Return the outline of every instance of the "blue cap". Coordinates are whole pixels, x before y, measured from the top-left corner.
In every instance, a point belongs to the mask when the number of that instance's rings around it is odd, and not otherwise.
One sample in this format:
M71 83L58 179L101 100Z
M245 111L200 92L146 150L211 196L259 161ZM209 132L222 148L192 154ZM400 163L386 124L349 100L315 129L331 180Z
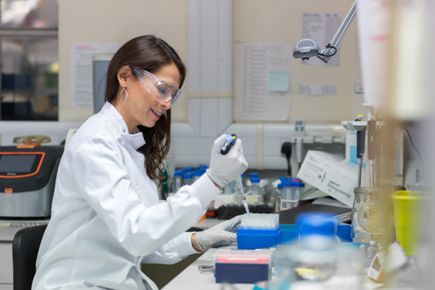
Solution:
M193 175L193 172L191 171L184 171L182 174L183 179L191 179Z
M258 176L250 176L250 182L253 183L259 183L260 181L260 177Z
M249 178L254 177L258 177L259 179L259 173L255 172L250 173L248 174Z
M292 185L290 186L297 187L303 187L306 185L302 182L291 182Z
M289 179L287 180L282 180L280 184L278 184L277 188L280 189L284 188L285 187L296 187L300 188L305 186L305 184L301 182L297 182L291 181Z
M209 167L208 166L204 164L200 164L198 167L198 169L205 170Z
M283 182L279 184L278 184L277 188L280 189L287 187L290 187L290 183L288 182Z
M204 169L204 171L199 169L197 170L196 170L192 172L192 176L197 177L197 176L201 176L205 171Z
M183 170L179 169L177 170L175 170L174 175L175 176L182 176L183 174Z
M300 230L300 237L312 235L319 235L331 237L335 236L337 232L337 220L332 213L309 212L305 213L302 213L297 216L296 222L299 226Z

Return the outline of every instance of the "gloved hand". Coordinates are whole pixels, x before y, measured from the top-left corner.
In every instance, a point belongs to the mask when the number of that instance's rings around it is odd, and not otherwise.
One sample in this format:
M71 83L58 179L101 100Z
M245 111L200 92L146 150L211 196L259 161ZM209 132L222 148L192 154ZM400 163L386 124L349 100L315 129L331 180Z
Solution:
M222 188L228 183L234 180L240 176L247 168L248 164L244 157L243 152L242 142L239 138L234 145L226 155L221 154L220 151L224 143L226 134L224 134L217 138L214 142L211 152L211 157L210 166L206 172L210 179L217 185Z
M236 241L236 236L235 232L240 224L242 214L231 219L214 226L204 231L194 233L192 237L192 247L199 251L203 252L207 250L212 247L216 247L230 245Z

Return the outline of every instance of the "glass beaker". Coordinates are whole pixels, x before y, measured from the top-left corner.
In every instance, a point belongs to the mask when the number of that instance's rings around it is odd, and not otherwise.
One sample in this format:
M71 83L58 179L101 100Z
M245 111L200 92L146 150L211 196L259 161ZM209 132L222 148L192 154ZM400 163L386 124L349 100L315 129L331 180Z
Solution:
M377 201L377 192L376 188L366 187L358 187L354 189L355 197L352 212L352 241L356 243L369 243L372 241L379 241L381 233L380 231L381 227L381 219L382 209Z

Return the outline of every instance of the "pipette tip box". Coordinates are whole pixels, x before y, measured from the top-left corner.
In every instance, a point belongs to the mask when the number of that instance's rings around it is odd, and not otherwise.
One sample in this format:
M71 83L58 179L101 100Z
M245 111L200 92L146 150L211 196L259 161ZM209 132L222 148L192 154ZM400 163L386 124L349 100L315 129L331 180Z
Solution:
M280 232L280 228L278 225L277 227L270 229L241 228L237 229L237 243L238 249L258 249L274 247L278 244L278 241Z

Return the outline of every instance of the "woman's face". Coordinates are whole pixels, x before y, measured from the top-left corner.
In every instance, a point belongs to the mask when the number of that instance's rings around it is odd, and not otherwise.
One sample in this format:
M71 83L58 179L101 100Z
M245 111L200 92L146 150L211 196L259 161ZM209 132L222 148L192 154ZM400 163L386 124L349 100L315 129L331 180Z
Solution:
M153 127L158 120L171 108L172 101L169 97L171 92L175 93L178 89L180 81L180 74L175 64L170 64L164 66L156 72L151 74L147 72L137 71L138 78L132 76L127 79L127 85L128 96L124 101L122 97L123 93L121 91L119 96L121 105L123 108L124 115L122 112L130 133L139 125L146 127Z

